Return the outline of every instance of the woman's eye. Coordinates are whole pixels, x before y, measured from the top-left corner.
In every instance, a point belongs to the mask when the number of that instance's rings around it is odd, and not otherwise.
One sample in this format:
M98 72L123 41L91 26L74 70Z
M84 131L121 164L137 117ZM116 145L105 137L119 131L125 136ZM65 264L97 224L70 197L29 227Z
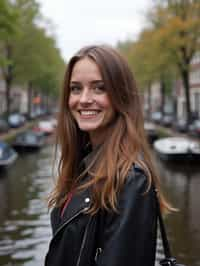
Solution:
M71 86L70 89L71 93L75 94L79 94L81 90L81 88L77 86Z
M105 93L105 87L102 83L102 85L97 85L94 87L94 91L97 93L102 94L100 93Z

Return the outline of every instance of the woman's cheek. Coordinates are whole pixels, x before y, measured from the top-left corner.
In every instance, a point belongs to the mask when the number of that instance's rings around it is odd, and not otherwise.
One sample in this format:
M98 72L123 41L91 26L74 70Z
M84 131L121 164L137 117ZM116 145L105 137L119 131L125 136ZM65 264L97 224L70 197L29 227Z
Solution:
M69 107L70 109L74 107L75 106L77 101L76 97L72 96L69 97L69 103L68 101Z

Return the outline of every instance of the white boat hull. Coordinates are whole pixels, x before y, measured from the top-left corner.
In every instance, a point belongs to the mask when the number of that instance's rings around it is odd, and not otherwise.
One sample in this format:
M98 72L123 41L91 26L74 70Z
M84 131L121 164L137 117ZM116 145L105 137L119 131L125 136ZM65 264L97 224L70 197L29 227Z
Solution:
M173 137L168 137L170 138L166 138L160 139L154 142L153 146L158 155L162 158L161 159L167 160L180 161L187 160L196 161L200 161L200 143L196 141L185 138Z

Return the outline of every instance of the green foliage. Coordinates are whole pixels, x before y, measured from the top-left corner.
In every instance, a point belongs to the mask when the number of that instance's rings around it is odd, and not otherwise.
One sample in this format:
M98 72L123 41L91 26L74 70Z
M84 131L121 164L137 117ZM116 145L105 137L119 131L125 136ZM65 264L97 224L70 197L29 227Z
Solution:
M18 30L18 18L19 18L18 14L9 1L5 0L1 0L0 3L0 67L4 68L11 63L9 58L6 58L5 53L5 43L7 44L10 38L16 34Z
M21 84L23 88L28 89L28 84L32 84L34 90L43 94L50 95L55 95L58 93L58 89L61 85L61 77L63 74L65 64L57 47L54 37L47 35L46 30L40 26L42 18L40 12L38 3L34 0L17 0L13 1L5 0L0 0L0 65L5 81L9 79L10 88L12 87L12 83ZM13 71L8 71L9 69Z
M6 0L1 0L0 3L0 39L5 38L10 34L14 34L14 33L16 29L16 25L18 17L18 15L16 11L10 3Z
M118 48L124 55L127 59L135 75L140 87L144 90L148 88L150 84L161 79L170 81L169 80L171 76L174 71L172 64L172 59L167 51L163 49L162 44L159 39L159 37L154 29L144 29L141 33L137 41L134 42L128 41L118 44Z
M190 114L190 104L189 81L190 65L192 59L196 52L200 50L200 44L199 40L200 34L200 0L158 0L152 9L148 12L147 16L149 23L148 28L143 29L139 37L136 41L127 41L119 43L118 47L127 58L131 67L134 71L139 82L142 88L148 88L150 83L161 80L165 83L166 93L169 93L172 87L173 81L175 78L180 77L183 81L185 92L187 117L189 122Z
M189 90L190 88L189 83L189 79L191 63L192 59L196 52L200 50L200 44L199 40L200 32L200 1L194 0L169 0L167 1L163 1L160 5L155 8L153 17L162 22L158 28L157 27L157 31L160 35L160 38L165 45L164 47L171 55L174 59L174 64L182 80L184 88L186 103L186 107L187 119L189 123L191 118L190 95Z

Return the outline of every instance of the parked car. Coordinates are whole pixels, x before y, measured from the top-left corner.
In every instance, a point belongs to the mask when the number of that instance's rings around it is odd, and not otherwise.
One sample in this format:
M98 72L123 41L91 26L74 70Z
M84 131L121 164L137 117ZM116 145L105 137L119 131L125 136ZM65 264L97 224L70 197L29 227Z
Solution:
M24 125L24 124L26 120L25 116L19 113L12 113L14 114L10 114L8 118L8 122L9 126L13 128L17 128L23 125Z
M194 136L200 137L200 119L196 119L198 120L194 120L193 123L190 124L188 128L190 134Z
M3 133L7 132L9 130L9 126L6 120L2 118L0 118L0 134Z
M154 111L151 115L151 121L155 123L160 123L162 118L162 113L157 111L155 113Z
M153 123L149 122L145 122L144 125L144 129L146 133L149 143L152 144L158 137L158 132L155 125Z
M167 127L173 126L172 125L174 118L172 114L165 114L162 118L160 123L164 126Z
M179 132L186 133L188 130L188 125L186 120L184 119L178 119L174 121L173 124L173 128Z

